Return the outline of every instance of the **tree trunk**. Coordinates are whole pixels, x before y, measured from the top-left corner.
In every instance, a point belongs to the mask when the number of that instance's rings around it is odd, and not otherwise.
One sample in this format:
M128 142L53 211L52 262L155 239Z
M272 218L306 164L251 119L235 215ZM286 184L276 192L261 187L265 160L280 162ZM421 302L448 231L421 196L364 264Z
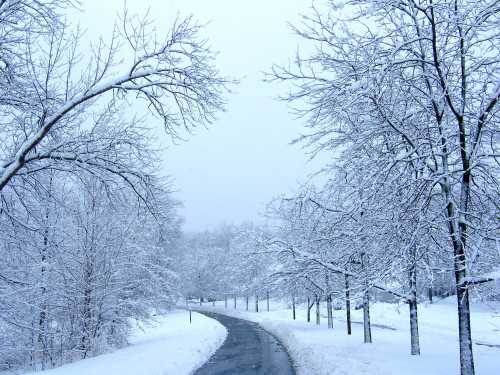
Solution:
M345 275L345 294L346 314L347 334L351 336L351 316L350 297L350 288L349 284L348 275Z
M372 342L371 333L370 312L369 307L369 291L367 290L366 289L363 295L363 316L364 338L364 343L370 343Z
M256 295L255 300L255 312L259 312L259 299L258 295Z
M92 316L91 305L92 293L91 288L87 287L84 292L83 320L83 330L81 338L81 347L82 357L84 360L87 356L90 349L90 336Z
M370 302L369 297L369 287L367 273L366 255L363 253L361 256L361 265L364 282L363 303L363 316L364 338L364 343L372 343L371 330L370 314L369 305Z
M467 276L466 265L465 245L467 238L467 225L464 218L457 226L456 219L456 211L454 203L450 200L447 205L448 227L454 250L454 271L457 299L457 308L459 327L459 343L460 357L461 375L475 375L473 355L470 320L470 311L468 287L465 281ZM467 195L461 199L468 199L469 181L470 176L464 174L463 179L467 180L462 182L463 195ZM461 202L461 211L467 214L467 202ZM442 186L445 191L445 195L449 198L449 187L445 182Z
M333 313L332 302L332 298L331 294L328 294L327 297L327 314L328 328L333 328Z
M37 342L40 354L41 370L46 370L47 354L47 347L46 343L47 335L46 325L47 317L47 290L46 283L47 279L46 274L46 268L48 244L48 210L45 216L46 221L45 226L42 251L41 256L41 276L41 286L40 290L41 296L41 302L38 325L38 337Z
M238 296L234 295L234 309L238 308L237 307L237 297Z
M331 292L330 284L329 279L329 275L328 270L325 274L326 297L327 311L327 325L328 329L333 328L333 318Z
M310 298L308 295L307 300L307 322L309 323L311 319L311 310L314 305L314 300L311 304Z
M410 323L411 345L411 355L420 355L419 337L418 326L417 303L417 293L416 286L417 282L416 259L416 249L412 248L412 258L410 266L409 277L409 302L408 300L410 315Z
M41 370L46 370L46 364L47 360L46 355L46 346L45 342L47 334L45 329L46 323L45 325L46 319L46 311L43 305L39 315L39 320L38 324L39 328L38 338L37 342L38 350L40 354L40 358Z
M267 291L266 294L267 311L268 313L270 310L270 306L269 295L269 291Z
M470 199L470 191L471 175L470 156L467 152L467 146L466 133L464 125L464 117L461 115L456 118L459 131L460 151L463 172L460 183L460 195L457 207L455 198L452 194L452 186L449 178L448 141L445 135L441 118L436 119L439 133L442 153L441 160L443 178L440 185L446 207L445 212L447 218L449 235L453 246L454 255L453 260L457 299L457 309L459 325L459 342L461 375L474 375L475 371L474 366L470 320L469 294L467 287L464 283L467 276L467 269L465 249L468 237L468 210ZM463 70L462 82L465 82L465 75ZM437 60L436 52L434 54Z
M470 318L469 290L466 281L467 274L465 248L467 237L467 226L465 218L458 223L459 228L460 240L454 241L454 269L457 297L457 304L459 324L459 337L460 353L461 375L475 375ZM462 189L469 190L469 175L470 171L465 171L463 179L468 179L463 184ZM467 213L467 202L462 207L463 212ZM463 194L468 196L468 192Z
M319 325L320 325L320 298L317 294L315 297L316 309L316 324Z
M36 354L37 347L35 335L36 329L36 319L33 319L31 323L31 332L30 339L31 343L30 354L30 367L35 371L37 371ZM33 310L33 306L32 305L31 310L32 316L34 316Z
M418 328L417 305L416 299L409 301L410 319L411 342L411 355L420 355L419 337Z
M469 294L467 288L458 288L457 291L458 311L459 323L460 358L461 366L461 375L474 375L475 372L474 367L471 333L470 320L470 315Z
M293 294L292 299L292 314L293 320L296 320L296 308L295 297Z
M250 297L246 296L246 311L250 310L249 309L249 298Z
M465 245L467 237L467 225L463 219L458 225L458 229L455 220L455 211L453 203L449 202L447 206L448 222L449 230L454 250L454 272L456 288L457 302L457 308L459 327L459 343L460 357L461 375L475 375L470 320L470 311L468 287L465 281L467 276L466 265ZM467 212L467 204L462 208L463 212Z

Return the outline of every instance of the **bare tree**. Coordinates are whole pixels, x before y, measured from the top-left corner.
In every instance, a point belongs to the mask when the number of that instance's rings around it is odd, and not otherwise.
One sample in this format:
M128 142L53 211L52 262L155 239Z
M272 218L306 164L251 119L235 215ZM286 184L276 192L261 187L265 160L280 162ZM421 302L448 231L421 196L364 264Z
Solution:
M294 29L302 38L316 46L316 50L308 57L297 56L292 66L274 67L269 79L292 83L296 89L284 99L295 103L298 113L308 117L311 133L301 139L311 146L313 152L350 147L372 158L377 155L385 170L379 171L385 179L395 172L395 166L409 164L415 175L410 186L445 220L446 225L439 229L445 233L452 248L459 321L461 374L474 374L474 368L470 324L469 289L473 285L489 279L468 275L476 265L476 273L482 269L467 255L478 252L477 243L496 241L490 224L494 207L498 207L498 165L497 161L499 76L499 56L498 8L495 2L411 0L405 1L351 1L345 2L327 1L322 7L313 7L311 16L304 16L304 24ZM389 185L379 174L373 184L363 187L368 191L375 191ZM350 168L363 168L353 161Z
M2 114L3 131L2 138L10 140L2 149L0 172L1 192L16 175L30 173L32 166L42 159L47 163L53 160L70 163L85 163L89 158L89 151L81 155L70 137L84 135L90 118L105 108L112 112L118 111L117 104L132 98L145 104L151 114L162 120L166 133L176 137L180 128L188 129L212 122L217 111L223 108L223 96L228 81L220 76L213 64L214 55L199 37L200 27L190 18L176 20L168 34L163 38L153 33L148 20L131 16L125 11L120 23L115 26L112 36L108 44L101 40L93 47L90 60L86 61L81 57L80 33L72 33L63 25L53 24L49 34L38 34L32 42L29 33L25 43L21 42L16 46L25 57L27 69L16 74L23 83L3 97ZM122 55L127 56L125 64L118 61ZM99 168L96 164L86 163L88 168ZM120 172L109 168L107 172L116 173Z

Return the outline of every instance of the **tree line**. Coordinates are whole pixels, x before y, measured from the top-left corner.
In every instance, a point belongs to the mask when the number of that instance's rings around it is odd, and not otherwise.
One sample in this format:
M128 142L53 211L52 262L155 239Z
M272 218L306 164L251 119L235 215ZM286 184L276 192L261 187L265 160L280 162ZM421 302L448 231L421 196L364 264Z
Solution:
M278 198L270 204L268 212L273 225L253 238L253 243L236 272L246 274L248 260L263 253L259 286L279 283L291 298L308 298L309 312L316 298L325 298L331 311L331 295L343 295L348 313L351 299L358 302L364 313L364 341L372 342L369 304L382 293L408 305L411 336L411 355L420 354L418 327L418 301L445 294L456 296L461 375L470 375L475 373L470 316L471 292L482 298L499 298L494 285L500 261L498 250L499 228L499 135L500 58L499 10L497 2L458 0L388 0L338 1L315 2L298 25L291 26L301 46L287 65L274 65L266 77L266 81L283 84L289 90L282 98L305 123L307 131L295 141L312 157L327 155L331 161L321 170L328 179L323 185L306 184L297 188L297 195ZM236 249L252 237L247 234L234 239ZM254 288L251 283L238 288L243 291ZM273 263L268 261L269 254L275 254Z
M179 294L178 279L168 254L179 239L181 220L177 211L179 204L172 196L169 178L159 174L159 159L154 140L161 128L169 137L177 137L186 130L212 122L216 113L223 108L227 80L219 74L214 63L214 55L200 36L200 26L190 17L177 19L161 34L148 18L130 14L126 8L116 20L110 36L92 41L90 46L83 42L83 31L68 22L68 12L73 12L80 3L72 0L0 0L0 253L0 370L46 369L125 345L133 320L149 320L174 304ZM133 103L143 106L146 116L137 117L130 109Z

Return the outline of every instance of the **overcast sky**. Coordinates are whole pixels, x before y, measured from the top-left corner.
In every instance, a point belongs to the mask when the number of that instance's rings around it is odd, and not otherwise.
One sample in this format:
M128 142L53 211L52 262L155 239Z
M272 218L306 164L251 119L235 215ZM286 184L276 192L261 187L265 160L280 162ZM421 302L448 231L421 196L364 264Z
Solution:
M221 113L215 124L209 129L199 131L186 142L169 148L165 153L162 173L175 177L176 197L183 201L184 207L181 212L186 221L185 230L204 230L222 223L237 223L248 220L256 221L264 210L265 204L277 195L290 192L312 172L317 169L319 163L312 164L307 162L307 158L299 147L289 145L290 141L303 131L303 120L295 120L285 103L274 100L278 95L284 93L284 87L262 82L263 71L268 71L272 63L285 63L294 53L300 41L292 34L286 22L297 22L300 12L306 12L311 0L210 0L128 0L128 6L133 12L142 11L150 5L152 16L160 28L168 25L176 14L187 15L191 14L202 23L210 21L203 33L214 49L219 52L217 64L223 75L240 78L241 82L228 98L227 113ZM83 0L82 5L84 12L79 18L83 27L88 29L90 34L106 34L115 15L123 6L123 0Z

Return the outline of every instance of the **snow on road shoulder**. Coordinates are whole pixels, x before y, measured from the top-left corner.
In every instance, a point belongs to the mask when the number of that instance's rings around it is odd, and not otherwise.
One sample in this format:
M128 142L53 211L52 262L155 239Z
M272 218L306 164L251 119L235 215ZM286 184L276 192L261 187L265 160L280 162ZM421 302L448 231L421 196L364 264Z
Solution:
M419 309L419 325L422 356L410 356L409 351L410 339L407 307L384 303L376 303L371 306L373 344L363 344L362 310L352 311L353 320L352 335L347 336L344 321L345 311L334 311L334 329L326 329L325 309L322 305L321 326L305 322L306 311L303 306L297 309L297 321L291 320L291 310L285 306L279 306L274 310L256 313L218 307L206 307L206 309L257 322L265 329L279 338L287 348L299 375L442 375L459 374L459 361L456 307L452 298L430 305L420 304ZM498 333L500 326L500 317L487 307L476 303L471 314L473 330L474 352L478 375L497 375L500 364L500 337ZM488 343L494 346L486 346L480 343ZM311 317L314 321L314 310ZM241 309L245 305L240 303ZM277 302L271 302L276 306Z
M177 310L158 318L156 323L137 329L130 339L130 346L111 353L83 360L54 369L30 374L31 375L188 375L205 363L210 357L223 343L227 335L226 329L215 320L194 312L191 325L189 321L188 311Z

